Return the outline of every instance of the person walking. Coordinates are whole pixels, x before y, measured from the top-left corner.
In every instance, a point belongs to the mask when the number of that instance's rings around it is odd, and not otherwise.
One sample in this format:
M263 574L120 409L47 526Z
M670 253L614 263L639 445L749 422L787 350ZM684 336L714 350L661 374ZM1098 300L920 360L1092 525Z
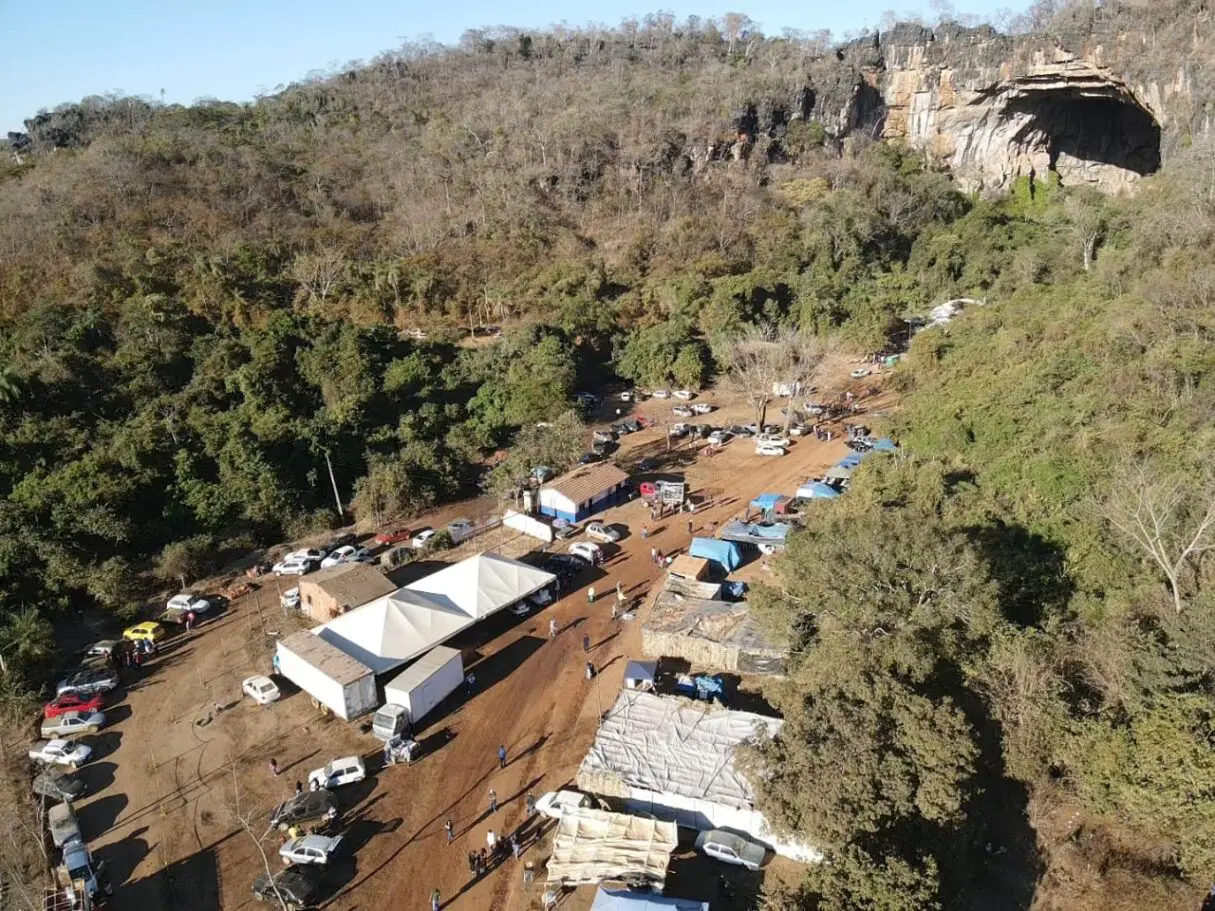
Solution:
M436 888L431 893L430 901L431 911L440 911L441 907L441 901L440 890Z
M297 780L295 784L295 791L296 795L303 794L303 785L301 781Z
M454 826L451 819L446 819L444 826L444 830L446 834L448 846L454 841Z
M614 603L611 607L611 620L614 621L618 620L619 614L619 603Z
M647 539L649 535L649 531L648 526L643 524L641 530L641 537L643 540Z
M188 632L192 631L193 626L195 619L195 615L193 611L189 611L186 615L185 622L186 631Z
M588 587L587 594L588 603L594 604L595 598L595 590L593 586Z
M499 762L499 768L502 769L506 768L507 762L507 750L504 744L499 746L497 754Z
M491 854L496 850L497 838L493 830L492 829L487 831L486 840L487 846Z
M471 696L475 692L476 682L475 674L470 670L465 677L465 681L467 693Z
M651 550L651 559L653 563L658 564L658 553L657 549L652 547Z
M590 652L591 646L591 640L589 634L584 634L582 641L582 646L585 654Z
M549 633L550 639L556 639L558 632L557 621L554 619L550 619L549 628Z
M594 666L592 662L588 661L585 666L585 676L588 681L592 679L595 674L595 670Z
M275 758L271 758L269 761L269 766L274 776L279 776L280 770L277 762Z
M522 848L516 835L512 834L510 837L510 845L512 854L515 860L519 860L521 854Z
M688 528L688 534L693 536L694 530L694 524L693 520L689 519L687 524Z
M621 604L624 600L624 591L622 581L617 581L615 589L617 602Z
M498 810L498 804L496 790L491 788L488 793L489 808L491 813L496 813Z
M525 799L525 804L527 815L529 818L535 815L536 811L536 797L530 792L528 792Z

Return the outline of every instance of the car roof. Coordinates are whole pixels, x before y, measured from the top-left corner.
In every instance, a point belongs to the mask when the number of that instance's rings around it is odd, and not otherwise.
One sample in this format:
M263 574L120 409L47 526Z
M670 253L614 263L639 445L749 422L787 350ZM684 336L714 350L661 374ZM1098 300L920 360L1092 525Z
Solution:
M333 765L346 764L361 762L361 758L356 755L349 755L351 756L338 757L331 760L327 763Z
M46 746L49 747L55 746L60 747L67 747L72 742L62 738L55 738L47 742Z
M244 681L244 685L269 683L269 684L274 685L272 680L267 675L256 675L248 678Z
M326 847L331 843L332 839L327 836L316 834L309 834L294 840L296 847L306 846L307 847L316 847L321 848Z

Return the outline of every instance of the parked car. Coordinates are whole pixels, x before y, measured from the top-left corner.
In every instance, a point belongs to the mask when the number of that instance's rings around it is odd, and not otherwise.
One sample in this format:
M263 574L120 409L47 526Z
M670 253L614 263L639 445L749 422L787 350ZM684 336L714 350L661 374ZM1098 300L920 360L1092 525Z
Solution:
M276 701L280 698L281 694L276 684L268 677L264 675L257 675L245 679L242 684L242 691L260 705L266 705Z
M859 379L867 377L871 374L871 370L867 368L857 368L850 372L850 377L854 379Z
M673 396L678 399L686 401L691 400L695 394L688 390L681 389L673 392Z
M92 694L111 691L119 686L119 679L116 671L107 667L85 667L76 671L67 678L58 682L56 689L57 696L67 693Z
M272 571L276 576L304 575L313 571L318 567L318 560L290 555L288 557L273 566Z
M355 545L357 541L356 535L352 533L343 533L329 540L321 549L321 557L331 554L336 550L340 548Z
M337 802L332 792L325 789L313 791L305 791L290 798L277 806L272 812L270 818L270 827L276 827L281 831L286 831L293 826L308 829L320 829L336 818L338 814Z
M321 561L321 568L330 568L347 563L358 562L366 562L371 559L370 551L365 547L350 545L344 545L337 548Z
M65 692L44 705L44 718L51 719L70 712L81 712L88 713L100 710L104 703L104 697L98 693L90 694L85 694L74 692Z
M679 417L688 418L692 417L694 413L692 409L685 405L677 405L672 408L672 413Z
M656 470L659 466L658 460L654 458L648 457L640 460L637 464L637 470L643 472L648 472Z
M87 785L80 779L69 772L64 771L54 766L46 766L33 778L32 787L34 793L51 801L76 801L84 797L88 791Z
M280 596L280 606L286 609L296 609L300 606L301 600L300 591L298 587L294 587L283 592Z
M790 436L797 437L803 436L808 432L808 428L803 424L799 422L795 422L790 424L788 431Z
M413 549L424 549L438 532L434 529L427 528L417 532L411 541Z
M749 437L753 435L753 432L748 425L731 425L725 429L731 436L745 436Z
M594 431L592 438L594 442L601 443L608 443L615 442L617 435L614 431L600 429Z
M787 454L787 450L784 447L768 443L756 444L755 453L762 456L782 456Z
M596 544L589 542L578 542L570 546L569 550L569 554L584 560L592 565L602 562L603 557L601 548Z
M592 451L583 454L577 462L581 465L586 465L598 462L603 459L603 455Z
M363 759L358 756L349 756L330 761L324 767L311 771L308 776L308 785L311 790L327 789L363 781L366 777L366 771Z
M327 864L341 843L342 836L308 835L290 839L281 846L279 853L286 864L319 865Z
M711 413L714 409L714 405L704 402L698 402L691 406L692 411L697 414L702 415Z
M555 597L552 591L547 588L543 588L527 597L525 601L538 608L542 608L553 602Z
M381 532L375 536L374 540L377 545L387 546L404 542L409 540L412 536L412 532L408 528L401 527Z
M83 842L78 820L70 802L64 802L50 808L46 814L47 826L54 846L61 849L70 842L79 844Z
M688 432L689 426L687 423L680 422L671 424L668 430L669 435L673 437L682 437Z
M706 423L699 423L692 426L694 432L698 438L704 439L711 435L713 431L712 426Z
M158 642L166 636L167 632L161 624L155 621L145 621L127 628L123 633L124 638L134 642L143 641Z
M559 553L548 556L543 564L545 569L564 580L569 580L580 574L586 567L586 562L572 555Z
M594 441L590 451L601 459L605 458L608 454L616 448L615 442L611 441Z
M594 796L573 790L561 790L544 793L536 802L536 810L540 815L552 819L559 819L566 809L587 808L608 809L607 805Z
M665 389L655 389L650 394L651 397L657 399L668 399L670 396L670 392Z
M621 536L620 532L612 526L601 522L593 522L587 525L586 530L587 536L601 542L613 543L619 540Z
M289 553L285 559L295 559L304 560L315 563L319 563L327 554L326 551L317 549L303 548Z
M74 769L86 763L92 755L92 748L83 743L61 739L54 739L45 743L37 744L29 750L28 756L31 760L48 765L66 766Z
M259 901L279 904L279 895L289 909L304 909L316 907L321 901L324 891L323 883L314 875L310 873L308 867L292 865L272 877L267 873L261 874L255 881L252 887L253 897Z
M96 657L108 657L119 644L119 640L106 639L98 641L89 647L85 654L85 658Z
M580 533L581 529L577 524L570 523L565 520L558 519L554 521L553 526L556 538L564 540L573 537Z
M723 429L718 429L710 433L708 440L711 444L719 446L724 444L731 436L730 431Z
M772 434L764 433L756 436L755 440L758 445L774 445L786 448L791 445L790 440L777 434Z
M40 728L40 736L47 738L60 738L81 733L95 733L104 726L106 719L104 713L97 711L86 712L76 711L70 711L51 718L45 719Z
M204 614L212 609L212 602L193 593L183 592L170 598L166 606L169 611L185 613L192 611L196 614Z
M720 829L702 831L695 840L695 848L710 857L729 864L740 865L752 871L758 871L762 865L766 852L764 847L739 834Z

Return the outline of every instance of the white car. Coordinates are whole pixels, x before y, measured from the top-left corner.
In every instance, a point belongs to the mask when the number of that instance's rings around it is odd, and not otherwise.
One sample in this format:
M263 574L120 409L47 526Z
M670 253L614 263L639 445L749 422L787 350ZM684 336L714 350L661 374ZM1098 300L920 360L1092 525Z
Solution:
M40 735L49 738L63 738L74 734L85 733L94 733L104 726L106 721L104 713L97 711L88 712L70 711L43 721L40 730Z
M712 445L719 446L724 444L731 436L729 432L725 430L720 429L714 431L709 435L708 440Z
M697 402L690 407L695 414L702 415L709 414L714 410L714 406L708 403L702 402Z
M610 525L599 522L592 522L586 528L586 532L587 536L601 542L613 543L619 540L621 536L619 531Z
M600 547L596 544L589 542L578 542L570 546L569 553L574 556L578 557L594 565L602 561L602 552Z
M759 444L756 446L755 453L762 456L782 456L788 453L784 447L768 443L766 444Z
M672 413L679 417L689 418L693 416L693 411L689 406L679 405L672 408Z
M92 754L92 749L87 745L62 739L56 739L37 745L29 751L28 755L31 760L49 765L56 765L67 766L74 769L88 761Z
M343 564L353 562L365 562L370 559L370 551L365 547L350 545L346 545L336 549L321 561L321 568L331 568Z
M854 379L859 379L867 377L872 373L869 368L858 368L850 372L850 377Z
M673 392L673 396L678 399L685 401L691 400L694 396L694 393L688 390L681 389Z
M687 423L681 422L671 424L668 432L670 436L680 437L684 435L688 432L689 426Z
M315 562L319 562L326 556L325 552L317 549L304 548L295 551L287 555L287 559L301 559Z
M590 795L572 790L560 790L543 794L536 802L536 810L540 815L552 819L559 819L565 810L579 808L593 808L604 804Z
M192 611L196 614L203 614L211 609L212 603L208 600L188 592L183 592L172 597L167 603L168 610L183 613Z
M278 700L281 694L276 684L268 677L264 675L257 675L244 680L242 684L242 691L260 705L266 705Z
M366 777L366 771L363 759L358 756L349 756L330 761L325 767L311 771L308 776L308 785L311 790L317 790L321 789L330 790L339 786L363 781Z
M666 399L670 397L670 392L665 389L656 389L650 393L650 397L658 399Z
M714 829L702 832L697 836L694 847L708 856L726 863L743 866L752 871L758 871L762 865L767 850L761 845L739 834L725 830Z
M276 576L295 575L304 575L316 569L318 563L314 560L289 555L286 559L274 565L272 571Z
M634 395L634 393L630 391L624 391L619 394L619 400L623 402L632 402Z
M285 864L316 865L323 865L328 863L342 840L342 836L331 837L320 835L306 835L301 837L290 839L281 846L279 853Z
M413 549L421 549L425 547L437 533L435 529L426 529L419 532L412 538L411 542Z
M755 442L759 445L772 445L786 448L791 445L790 440L777 434L770 434L764 433L755 437Z
M284 591L280 596L280 606L286 609L295 609L299 607L301 602L300 589L297 587Z

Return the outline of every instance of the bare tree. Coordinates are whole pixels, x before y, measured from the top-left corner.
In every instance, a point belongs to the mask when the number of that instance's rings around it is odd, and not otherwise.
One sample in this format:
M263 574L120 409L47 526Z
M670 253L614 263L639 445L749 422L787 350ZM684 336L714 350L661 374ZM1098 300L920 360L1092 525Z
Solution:
M1071 193L1064 201L1064 210L1071 230L1081 251L1083 267L1086 272L1091 270L1098 245L1106 232L1107 222L1104 200L1096 191Z
M777 330L771 327L752 327L735 336L720 341L715 347L714 354L719 363L726 367L730 379L754 411L756 422L761 428L765 421L767 405L786 387L792 390L797 389L817 373L826 350L821 340L795 330Z
M256 811L243 802L239 785L239 778L235 761L230 759L230 770L232 782L232 795L228 807L232 819L240 829L246 833L260 856L273 893L283 911L288 911L288 903L279 890L275 877L276 870L272 867L270 857L266 849L266 842L273 831L272 827L262 828L258 821Z
M310 300L317 300L324 303L337 287L347 268L347 261L343 252L333 248L325 247L313 252L307 252L297 255L290 266L290 274Z
M1103 514L1112 525L1151 559L1166 577L1176 612L1183 611L1182 574L1206 551L1215 546L1215 481L1211 477L1195 478L1174 472L1169 474L1142 460L1137 460L1125 466L1120 480L1104 505Z

